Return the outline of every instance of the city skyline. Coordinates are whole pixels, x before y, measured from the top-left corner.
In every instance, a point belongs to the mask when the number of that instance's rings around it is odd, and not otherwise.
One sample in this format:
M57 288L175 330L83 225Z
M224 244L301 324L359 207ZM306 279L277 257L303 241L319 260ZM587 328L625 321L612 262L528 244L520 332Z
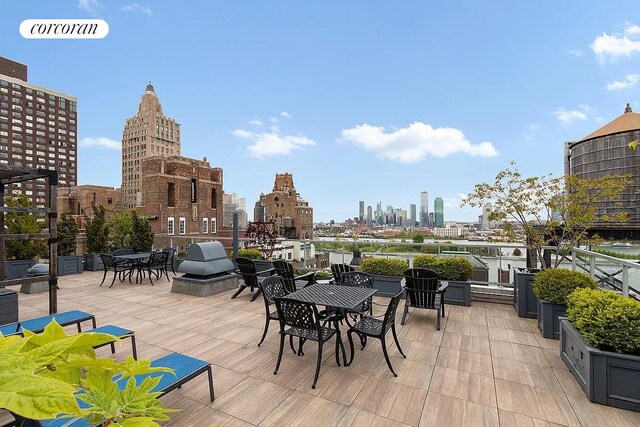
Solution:
M514 159L525 175L562 174L564 141L576 141L618 116L628 101L639 112L637 68L640 56L640 12L632 1L623 1L615 8L598 3L587 8L546 2L513 6L467 2L461 5L367 2L365 15L361 3L301 4L287 1L275 4L198 3L197 12L162 1L127 9L127 2L66 1L38 4L38 9L24 1L5 4L0 21L4 43L0 55L29 65L29 80L78 98L78 184L121 186L122 123L133 116L143 88L151 79L166 115L180 123L183 156L205 158L225 170L225 190L245 196L249 205L258 200L262 182L270 182L275 173L288 171L295 175L297 187L313 208L315 222L352 218L353 196L345 188L358 192L360 200L381 201L405 209L425 187L442 198L447 219L476 222L480 210L458 206L477 182L490 181ZM109 22L110 34L103 40L26 40L17 31L21 20L35 18L100 18Z

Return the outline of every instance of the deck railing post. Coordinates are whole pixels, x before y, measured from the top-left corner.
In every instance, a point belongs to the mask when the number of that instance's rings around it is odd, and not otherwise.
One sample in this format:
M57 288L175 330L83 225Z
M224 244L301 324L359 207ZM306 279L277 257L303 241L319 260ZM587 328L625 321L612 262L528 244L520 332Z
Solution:
M628 272L629 267L625 265L622 268L622 294L626 297L630 296L629 295L629 270Z
M595 257L594 255L590 255L589 260L589 273L592 278L595 278Z
M572 248L571 255L571 260L572 270L575 271L576 269L576 259L577 255L574 248L573 250Z

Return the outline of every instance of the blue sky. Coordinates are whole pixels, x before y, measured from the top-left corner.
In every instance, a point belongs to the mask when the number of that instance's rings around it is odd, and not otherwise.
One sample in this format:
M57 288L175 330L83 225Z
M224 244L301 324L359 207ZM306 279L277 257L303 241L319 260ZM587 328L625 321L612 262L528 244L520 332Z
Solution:
M250 211L261 192L270 192L276 172L292 172L298 192L314 206L314 221L342 220L358 215L358 200L408 209L410 202L419 205L420 191L429 191L431 200L440 195L445 201L445 219L474 220L480 212L459 206L460 195L469 193L476 183L492 179L514 159L524 174L563 173L563 141L579 139L621 114L627 101L640 112L640 11L636 1L600 2L515 2L335 1L312 2L290 1L129 1L125 0L25 1L3 3L0 19L0 55L28 64L30 81L78 97L79 183L120 186L120 151L117 143L96 145L96 141L120 141L125 119L134 115L147 82L151 80L167 114L181 123L183 155L196 158L207 157L213 165L224 168L224 190L245 196ZM84 18L99 17L109 22L110 34L103 40L26 40L17 31L21 20L32 18Z

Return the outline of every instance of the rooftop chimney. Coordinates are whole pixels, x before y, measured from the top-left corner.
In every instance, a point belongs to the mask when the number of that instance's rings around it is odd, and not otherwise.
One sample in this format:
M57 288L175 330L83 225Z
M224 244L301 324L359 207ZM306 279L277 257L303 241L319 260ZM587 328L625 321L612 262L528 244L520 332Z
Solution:
M632 109L629 102L628 104L627 102L624 113L631 113L632 111Z

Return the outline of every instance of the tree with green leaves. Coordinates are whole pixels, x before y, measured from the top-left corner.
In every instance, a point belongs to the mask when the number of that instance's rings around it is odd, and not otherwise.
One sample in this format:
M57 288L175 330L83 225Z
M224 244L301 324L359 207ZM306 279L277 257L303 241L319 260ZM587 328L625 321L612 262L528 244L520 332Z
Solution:
M92 425L115 426L160 426L154 421L169 421L168 413L173 411L166 408L158 398L160 393L152 391L161 379L147 377L137 385L134 375L156 372L172 372L169 368L151 367L148 359L134 360L131 356L122 362L117 362L112 358L97 358L93 347L119 340L111 335L96 333L83 333L67 335L64 329L53 320L40 335L26 330L23 336L16 335L4 337L0 333L0 407L25 418L34 420L51 419L58 416L86 418ZM126 382L122 388L114 382L114 378ZM78 403L78 399L84 403L82 409Z
M130 239L130 247L135 252L148 252L152 249L154 236L147 218L140 216L135 209L132 213L132 227Z
M89 253L104 253L108 251L108 247L109 229L107 228L105 216L105 208L101 205L96 205L92 203L93 218L86 224L85 229L87 237L87 249Z
M131 244L131 235L133 227L133 214L131 209L124 209L124 210L116 214L106 223L109 231L109 243L112 248L127 247Z
M58 242L57 247L57 252L58 256L68 256L76 253L77 245L77 236L79 232L78 225L69 212L63 212L57 223Z
M5 217L6 234L32 234L41 233L46 224L43 218L33 213L25 212L8 212ZM47 251L47 245L45 239L27 239L23 240L7 240L5 244L6 256L7 259L32 259L44 255ZM31 200L24 195L11 195L5 197L5 205L9 207L24 208L29 208L33 206Z
M582 178L572 175L557 177L551 175L523 177L513 161L508 168L498 173L493 184L485 183L477 184L473 192L466 197L462 204L480 208L489 202L493 204L494 210L489 216L489 220L504 224L504 234L508 241L524 242L530 250L534 251L542 269L550 267L544 260L544 246L554 246L558 249L553 267L557 267L571 249L582 244L595 244L600 241L599 236L590 234L590 230L595 223L627 221L627 213L619 209L614 209L610 212L603 212L597 208L602 203L607 202L614 204L631 181L630 177L611 175L593 179Z

